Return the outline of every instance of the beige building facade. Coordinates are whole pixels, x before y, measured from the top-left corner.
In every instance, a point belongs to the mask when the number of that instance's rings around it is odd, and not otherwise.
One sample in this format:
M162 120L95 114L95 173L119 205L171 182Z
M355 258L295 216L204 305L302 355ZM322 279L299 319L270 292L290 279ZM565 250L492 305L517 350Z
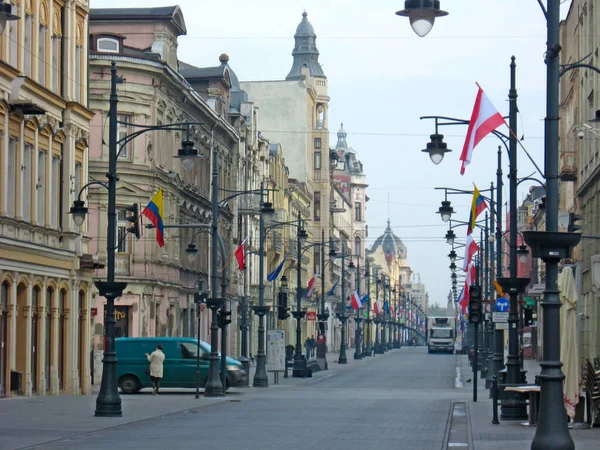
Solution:
M87 180L87 152L91 113L87 108L88 1L34 0L8 1L19 20L9 21L0 40L0 396L67 393L76 394L90 393L90 327L92 263L87 240L80 237L68 212L78 190Z

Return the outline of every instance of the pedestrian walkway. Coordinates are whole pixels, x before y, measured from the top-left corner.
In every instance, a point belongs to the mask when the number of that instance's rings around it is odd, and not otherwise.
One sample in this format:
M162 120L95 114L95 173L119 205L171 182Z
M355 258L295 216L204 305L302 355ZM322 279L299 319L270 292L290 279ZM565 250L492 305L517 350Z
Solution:
M500 424L492 425L493 412L492 401L489 397L489 390L485 389L485 380L477 376L478 390L478 402L472 402L472 391L473 373L466 356L458 356L458 362L463 372L463 376L465 380L471 379L471 382L465 382L463 388L469 390L469 399L466 400L472 446L473 450L521 450L530 448L536 430L535 426L523 426L524 421L516 421L500 420ZM588 429L571 429L570 434L575 443L577 449L586 449L597 448L600 441L600 427ZM539 374L541 369L538 361L525 360L523 369L527 370L527 384L533 384L535 376ZM500 406L497 413L500 415Z
M69 395L21 397L0 400L0 450L4 450L25 448L60 439L133 423L228 401L231 396L218 398L203 398L195 399L193 390L182 390L164 389L159 396L153 396L148 388L139 394L133 395L121 395L123 417L94 417L96 396L75 396Z

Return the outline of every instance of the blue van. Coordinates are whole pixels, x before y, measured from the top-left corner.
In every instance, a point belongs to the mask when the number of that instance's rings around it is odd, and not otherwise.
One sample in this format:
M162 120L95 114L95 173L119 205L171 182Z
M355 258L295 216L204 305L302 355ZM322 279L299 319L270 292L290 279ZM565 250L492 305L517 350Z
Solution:
M163 368L163 377L161 381L161 388L194 388L196 384L196 375L198 348L198 342L195 338L161 337L149 337L145 338L116 338L115 343L117 360L116 369L117 384L124 394L133 394L144 388L152 387L149 375L145 373L147 362L146 353L150 354L155 351L158 344L162 344L165 357ZM227 387L241 386L246 384L247 375L240 362L232 358L226 357L226 374ZM208 343L200 340L200 386L205 386L208 377L209 359L211 348Z

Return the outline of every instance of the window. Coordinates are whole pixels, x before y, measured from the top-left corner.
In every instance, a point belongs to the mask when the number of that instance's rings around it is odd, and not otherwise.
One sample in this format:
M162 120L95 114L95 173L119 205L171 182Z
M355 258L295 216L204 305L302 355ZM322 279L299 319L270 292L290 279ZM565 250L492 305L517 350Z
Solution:
M23 175L23 193L22 198L23 216L23 220L29 222L31 219L31 192L32 172L31 168L32 164L31 160L32 158L32 147L30 144L26 144L24 148L24 155L22 167Z
M10 39L9 48L9 59L11 66L16 68L18 63L18 43L17 45L18 39L17 37L18 33L18 26L17 21L8 21L6 25L10 27L9 34L9 41Z
M40 84L45 86L46 82L46 26L40 23L39 32L39 71L38 80Z
M321 152L319 151L315 151L314 154L314 169L316 170L320 170L321 168Z
M316 221L320 221L320 213L321 205L320 192L315 192L314 195L314 220Z
M121 140L130 134L131 115L118 115L118 132L117 141ZM118 158L127 160L130 159L129 144L128 143L119 147L119 151Z
M25 75L31 76L32 47L32 17L30 14L26 14L25 25L25 33L24 40L25 38L24 52L24 56L25 60L24 67Z
M129 239L126 237L127 233L127 229L131 224L126 219L128 214L127 210L123 209L117 210L117 230L116 237L117 241L116 244L117 248L117 252L129 252Z
M76 46L75 61L75 100L79 103L81 100L81 88L82 56L82 47L79 45Z
M37 223L40 225L45 226L45 221L46 201L45 197L46 193L46 152L40 151L38 154L38 181L36 185L37 193L38 210L37 213Z
M51 226L56 229L59 227L59 220L60 198L60 172L61 160L60 156L54 155L52 159L52 190L51 213L52 211L51 220Z
M60 35L54 34L52 38L52 90L55 94L60 95L60 82L61 50L62 52L61 43L62 40Z
M314 138L314 148L316 149L320 149L321 147L321 138Z
M355 221L362 221L362 206L361 202L355 202Z
M14 218L15 214L16 174L16 151L17 141L12 136L9 140L8 163L7 169L8 183L8 188L7 211L7 215Z
M77 161L75 165L74 184L74 192L76 196L78 196L81 189L82 174L83 172L82 163L78 162Z
M97 43L97 51L100 52L119 53L119 40L112 38L98 38Z

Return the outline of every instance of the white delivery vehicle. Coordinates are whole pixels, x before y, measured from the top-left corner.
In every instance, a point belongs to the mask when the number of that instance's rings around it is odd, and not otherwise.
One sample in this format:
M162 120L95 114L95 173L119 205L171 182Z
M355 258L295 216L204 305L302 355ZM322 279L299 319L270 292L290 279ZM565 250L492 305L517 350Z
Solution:
M455 319L451 317L429 317L428 322L427 337L428 353L441 352L454 353L455 347L456 330L455 329Z

